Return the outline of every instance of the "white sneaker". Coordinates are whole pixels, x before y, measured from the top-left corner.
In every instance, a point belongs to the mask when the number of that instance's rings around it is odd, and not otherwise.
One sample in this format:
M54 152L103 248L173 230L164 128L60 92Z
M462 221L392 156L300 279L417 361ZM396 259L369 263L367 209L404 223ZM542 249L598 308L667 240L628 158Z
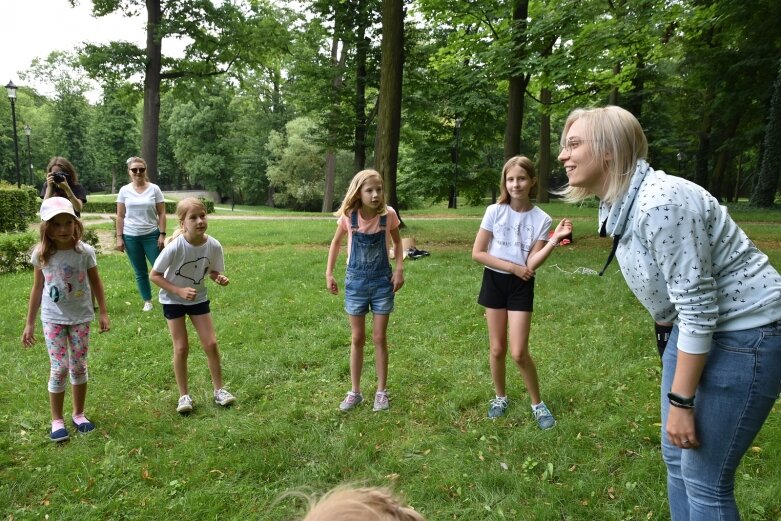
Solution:
M233 395L223 388L221 388L214 392L214 399L215 403L222 406L226 406L231 404L235 401L235 397Z
M179 399L177 409L176 409L178 413L190 413L193 409L193 401L189 395L182 395Z
M153 305L151 301L145 301L144 305L142 309L144 312L148 312L152 310L153 309Z

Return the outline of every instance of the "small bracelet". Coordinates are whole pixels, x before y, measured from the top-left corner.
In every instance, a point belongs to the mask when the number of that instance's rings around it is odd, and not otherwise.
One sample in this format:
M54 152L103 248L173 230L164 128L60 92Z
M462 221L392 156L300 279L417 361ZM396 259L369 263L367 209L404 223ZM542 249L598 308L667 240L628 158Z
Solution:
M557 242L555 242L549 241L549 244L551 244L555 247L557 247L559 243Z
M161 235L165 236L166 234L166 232L159 232L159 235Z
M686 409L693 409L694 405L695 397L685 398L672 392L667 394L670 405L676 407Z

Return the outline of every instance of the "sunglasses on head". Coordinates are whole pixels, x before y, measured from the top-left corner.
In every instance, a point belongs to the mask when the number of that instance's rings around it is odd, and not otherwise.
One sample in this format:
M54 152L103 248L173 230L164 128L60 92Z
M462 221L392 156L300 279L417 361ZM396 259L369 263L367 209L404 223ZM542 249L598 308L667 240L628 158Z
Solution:
M136 174L145 173L146 169L145 167L140 167L136 168L131 168L129 169L132 173Z

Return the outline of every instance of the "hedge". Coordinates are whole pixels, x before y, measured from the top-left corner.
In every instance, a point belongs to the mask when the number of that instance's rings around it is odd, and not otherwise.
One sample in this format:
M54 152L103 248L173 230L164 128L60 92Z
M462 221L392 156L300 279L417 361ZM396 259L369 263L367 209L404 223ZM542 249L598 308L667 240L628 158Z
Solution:
M91 202L88 197L88 202L83 207L82 212L91 213L103 213L116 214L116 202L106 202L102 201L98 202ZM165 203L167 214L175 214L177 202L167 201ZM207 213L214 213L214 202L210 200L201 198L201 200L205 205L207 209Z
M32 250L39 240L39 232L35 231L30 232L14 233L4 233L0 234L0 274L16 272L32 268L30 261L30 257ZM83 240L95 248L96 253L101 253L99 238L95 230L85 227Z
M34 188L26 186L22 188L18 188L3 181L0 185L0 232L26 231L29 224L36 220L40 205L38 194Z

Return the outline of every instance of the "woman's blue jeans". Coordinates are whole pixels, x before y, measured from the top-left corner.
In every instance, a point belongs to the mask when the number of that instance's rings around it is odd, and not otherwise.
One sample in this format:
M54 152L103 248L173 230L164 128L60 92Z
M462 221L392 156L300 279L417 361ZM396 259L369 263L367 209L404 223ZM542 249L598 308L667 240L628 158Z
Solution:
M135 274L137 288L143 300L147 301L151 300L151 291L148 268L146 261L148 258L150 265L153 265L159 253L158 244L159 231L157 230L149 234L140 236L130 236L123 233L123 239L125 246L125 250Z
M695 426L700 448L683 450L669 443L664 430L670 406L667 394L670 390L676 367L678 328L674 328L664 355L661 394L662 432L662 454L667 467L669 503L672 521L736 521L740 519L734 496L734 485L736 469L766 419L781 391L781 320L766 326L747 330L714 334L712 345L696 394L695 403Z

